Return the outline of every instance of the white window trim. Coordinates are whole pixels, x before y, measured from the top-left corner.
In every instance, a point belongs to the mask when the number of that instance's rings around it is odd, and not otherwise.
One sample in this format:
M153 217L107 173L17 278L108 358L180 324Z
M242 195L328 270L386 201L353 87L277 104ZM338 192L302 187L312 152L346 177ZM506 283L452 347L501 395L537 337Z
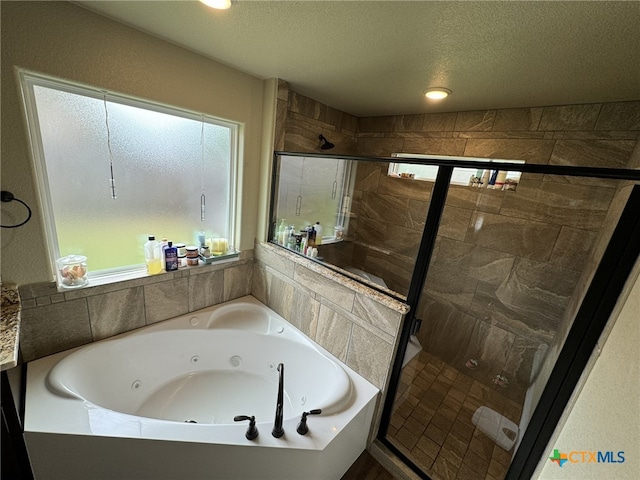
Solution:
M106 97L108 101L198 121L205 119L230 129L231 134L230 151L231 162L230 169L230 187L228 221L231 254L214 260L215 264L237 261L239 257L237 247L240 243L240 235L237 226L241 222L240 211L242 190L241 185L241 141L244 131L244 125L209 115L182 108L168 106L131 96L127 96L85 85L43 75L24 69L17 69L23 102L32 161L35 173L37 193L42 207L48 263L54 278L57 269L55 263L59 253L59 249L43 148L39 127L35 94L33 89L35 85L102 100ZM91 279L89 286L109 284L148 276L145 263L108 270L103 270L98 273L89 271L86 275ZM39 132L33 136L32 132Z

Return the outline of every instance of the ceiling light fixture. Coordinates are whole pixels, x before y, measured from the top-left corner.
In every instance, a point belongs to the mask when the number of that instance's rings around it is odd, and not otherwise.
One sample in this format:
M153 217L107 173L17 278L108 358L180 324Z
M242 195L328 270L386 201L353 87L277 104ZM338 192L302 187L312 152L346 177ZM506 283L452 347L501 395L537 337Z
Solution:
M424 95L428 98L432 100L441 100L445 98L450 94L451 94L451 90L445 88L439 87L431 88L425 90Z
M231 0L200 0L200 2L212 8L224 10L225 9L229 9L231 5Z

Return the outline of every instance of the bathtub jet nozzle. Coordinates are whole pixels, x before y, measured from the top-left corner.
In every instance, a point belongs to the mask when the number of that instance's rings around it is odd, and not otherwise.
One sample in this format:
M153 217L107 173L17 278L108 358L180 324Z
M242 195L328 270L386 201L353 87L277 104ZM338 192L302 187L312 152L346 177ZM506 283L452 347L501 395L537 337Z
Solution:
M256 426L255 416L238 415L234 417L234 421L239 422L237 421L242 421L249 420L249 426L245 435L248 440L252 440L258 437L259 432Z
M282 437L284 434L284 430L282 426L283 422L283 417L284 391L284 364L280 363L277 368L279 375L278 394L277 398L276 411L274 425L272 432L273 437L278 438Z

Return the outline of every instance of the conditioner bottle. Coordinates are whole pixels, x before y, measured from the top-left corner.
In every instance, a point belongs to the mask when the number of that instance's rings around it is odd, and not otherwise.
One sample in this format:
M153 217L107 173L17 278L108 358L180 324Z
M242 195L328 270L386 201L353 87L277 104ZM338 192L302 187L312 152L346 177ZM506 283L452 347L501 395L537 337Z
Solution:
M176 247L173 247L172 241L168 241L168 246L165 250L165 267L167 272L172 271L178 270L179 262L178 255L178 251Z

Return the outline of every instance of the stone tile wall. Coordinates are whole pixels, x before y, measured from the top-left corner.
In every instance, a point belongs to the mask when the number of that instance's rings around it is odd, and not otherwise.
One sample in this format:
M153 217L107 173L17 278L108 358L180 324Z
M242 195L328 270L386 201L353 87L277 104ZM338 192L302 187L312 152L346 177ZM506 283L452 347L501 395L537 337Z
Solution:
M189 268L169 273L105 285L59 292L54 282L21 286L22 314L20 333L20 354L25 362L106 338L154 323L240 297L251 293L253 251L242 252L239 261Z
M335 109L290 90L287 82L279 81L275 142L275 150L291 152L309 152L333 154L356 155L356 146L357 118L344 112ZM319 137L322 133L336 147L329 150L321 150Z
M354 281L350 281L321 265L272 244L256 244L252 294L259 300L270 307L343 362L379 388L385 390L397 342L397 337L408 309L406 305L374 291Z
M516 194L456 186L450 189L425 290L426 299L417 315L427 319L420 335L423 347L461 369L468 358L476 358L481 365L469 374L488 384L499 373L506 375L511 383L507 393L520 402L529 383L534 355L547 349L563 319L574 311L576 290L584 268L593 268L592 253L599 239L602 226L613 213L609 211L619 183L615 181L528 174L523 177ZM297 94L282 81L277 126L280 150L319 153L318 127L337 147L327 153L388 157L395 153L437 154L489 158L504 158L541 164L609 167L627 167L640 133L640 101L364 118L355 118ZM323 248L322 255L329 261L343 266L350 265L383 278L392 290L406 295L429 202L432 184L386 176L387 163L365 163L358 166L348 237L351 241Z
M478 359L480 366L468 374L487 383L497 374L506 375L512 385L504 392L521 401L529 383L534 353L550 344L562 319L574 312L576 288L585 268L595 268L590 258L604 222L615 213L610 208L620 182L569 177L524 174L517 192L499 192L459 186L451 186L424 292L426 298L417 314L426 320L419 337L424 348L462 370L467 359ZM528 163L627 168L640 132L640 102L617 103L368 118L358 119L357 154L367 156L389 156L394 153L434 154L524 160ZM432 183L387 177L387 164L359 169L352 209L359 219L351 224L359 263L357 267L382 277L396 292L408 291L412 263L428 206ZM390 252L386 260L379 247Z

